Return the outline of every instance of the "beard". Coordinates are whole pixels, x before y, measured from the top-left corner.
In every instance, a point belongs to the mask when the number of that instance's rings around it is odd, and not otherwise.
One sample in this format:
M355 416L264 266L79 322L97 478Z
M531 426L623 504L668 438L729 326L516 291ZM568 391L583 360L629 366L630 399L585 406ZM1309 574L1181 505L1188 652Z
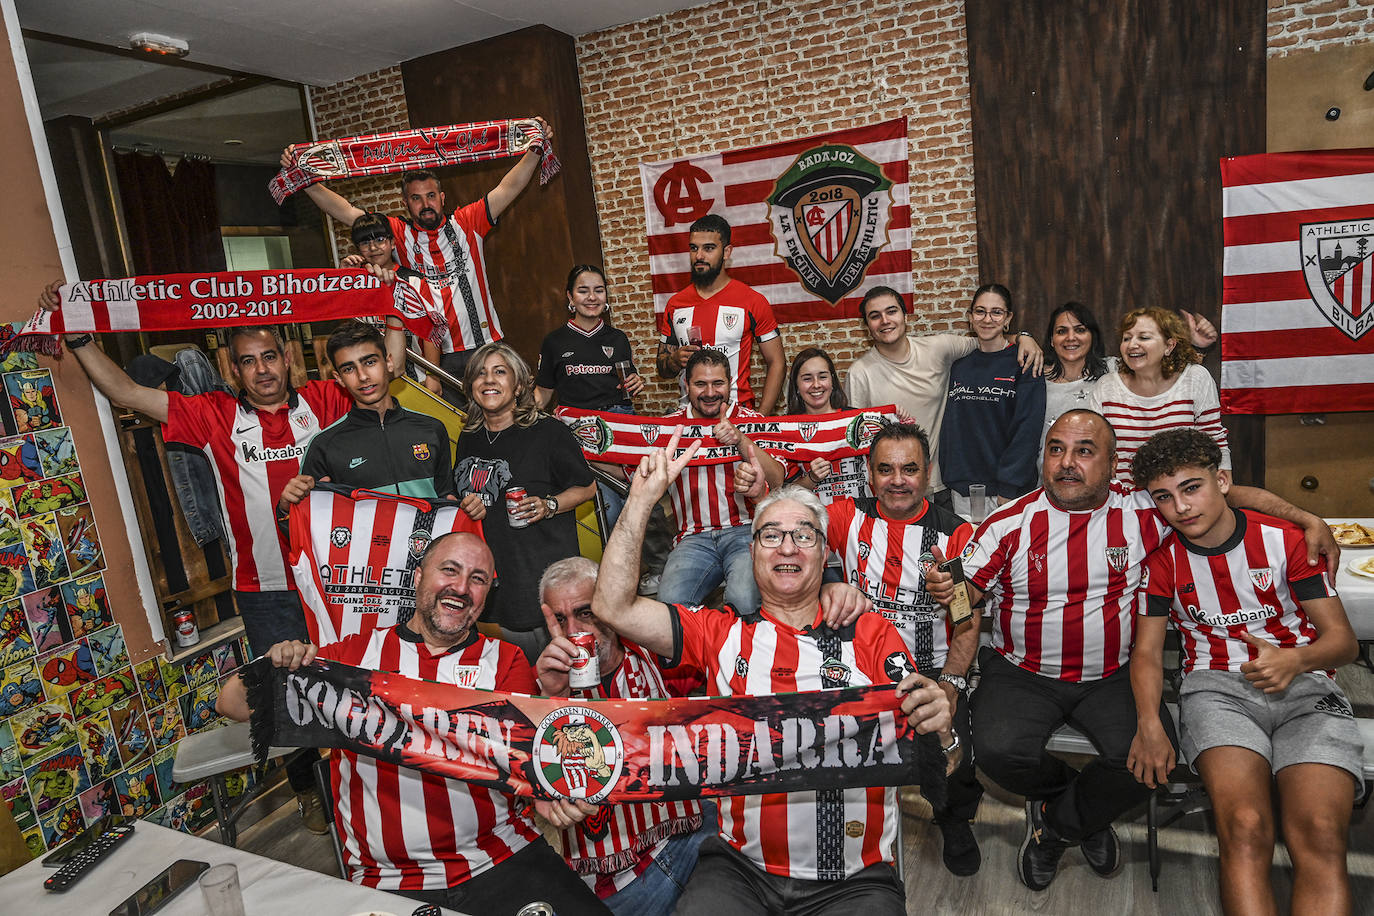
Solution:
M719 276L723 268L723 261L715 264L708 263L704 265L694 264L692 268L692 283L699 288L709 287Z
M439 601L447 596L466 603L465 610L472 610L472 602L471 597L452 595L449 591L421 596L417 593L415 614L420 620L429 634L444 640L452 640L455 645L467 634L480 608L474 613L464 615L460 624L451 617L442 617L439 613Z
M439 211L432 208L425 208L415 215L415 221L418 226L425 230L434 230L439 228L443 224L444 218L443 214Z

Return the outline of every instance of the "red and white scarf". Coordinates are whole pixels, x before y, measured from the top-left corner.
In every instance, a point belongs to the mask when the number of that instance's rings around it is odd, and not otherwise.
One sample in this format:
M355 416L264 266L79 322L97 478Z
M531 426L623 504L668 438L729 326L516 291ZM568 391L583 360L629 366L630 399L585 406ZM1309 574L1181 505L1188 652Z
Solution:
M293 144L289 147L295 165L279 172L269 183L269 190L278 206L295 192L321 181L342 178L395 173L416 169L432 168L522 155L533 147L542 149L540 184L545 184L559 171L560 165L538 122L532 119L513 119L407 130L343 138L329 141Z
M555 414L571 428L588 460L636 466L652 450L665 447L678 425L683 427L678 454L696 439L703 445L690 464L696 466L741 460L737 448L721 444L711 434L717 421L682 417L645 418L618 413L562 408ZM820 457L832 460L866 454L873 437L885 424L898 421L894 404L876 408L850 410L821 415L794 415L745 420L733 423L739 431L775 457L801 462Z

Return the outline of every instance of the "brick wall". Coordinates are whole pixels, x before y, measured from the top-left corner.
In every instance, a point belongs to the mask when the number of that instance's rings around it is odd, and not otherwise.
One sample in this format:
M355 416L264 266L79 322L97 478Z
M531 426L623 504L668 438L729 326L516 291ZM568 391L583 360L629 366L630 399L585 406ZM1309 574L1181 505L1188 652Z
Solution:
M641 371L650 376L656 348L638 164L733 147L754 145L907 116L909 121L913 263L916 311L911 323L922 332L951 331L977 275L967 53L961 1L841 2L834 0L728 0L584 35L578 39L579 70L605 262L617 324L629 333ZM865 349L866 336L857 319L782 326L788 358L808 345L825 346L842 370ZM656 378L643 399L647 411L667 408L677 392ZM755 356L755 390L762 383L762 363Z
M1374 0L1269 0L1268 13L1267 57L1271 59L1285 56L1296 51L1355 44L1369 41L1374 32Z
M318 138L327 139L400 129L410 129L409 116L400 66L380 70L323 88L311 88L310 93ZM392 213L400 211L400 196L397 187L398 175L333 181L329 186L361 209ZM347 229L330 221L336 248L340 257L353 251Z

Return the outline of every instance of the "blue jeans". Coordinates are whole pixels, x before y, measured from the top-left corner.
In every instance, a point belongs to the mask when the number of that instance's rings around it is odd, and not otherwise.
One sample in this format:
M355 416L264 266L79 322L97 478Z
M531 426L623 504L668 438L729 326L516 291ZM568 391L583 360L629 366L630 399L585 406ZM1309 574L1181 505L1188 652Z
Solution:
M625 498L614 490L598 482L597 487L602 503L606 531L602 532L604 538L608 538L625 504ZM618 405L605 408L606 412L632 415L636 413L634 407L629 405Z
M675 546L669 555L661 577L657 599L662 602L690 605L700 605L710 592L725 581L725 602L745 613L752 613L760 607L760 597L753 573L751 551L752 538L749 524L727 529L707 531L686 536Z
M647 914L670 914L696 865L700 846L706 838L716 835L719 827L714 804L703 799L703 825L692 833L671 838L654 860L653 864L631 883L603 901L616 916L643 916Z

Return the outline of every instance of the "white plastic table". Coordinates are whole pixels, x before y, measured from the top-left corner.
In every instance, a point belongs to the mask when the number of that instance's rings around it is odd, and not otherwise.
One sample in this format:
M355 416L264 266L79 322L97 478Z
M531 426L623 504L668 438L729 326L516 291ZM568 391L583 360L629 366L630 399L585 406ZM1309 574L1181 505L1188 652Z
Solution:
M1361 643L1374 642L1374 579L1362 577L1351 572L1348 567L1351 561L1374 557L1374 548L1356 547L1343 547L1340 566L1335 583L1336 588L1356 636ZM1330 523L1345 522L1357 522L1374 529L1374 518L1360 517L1334 517L1326 520Z

